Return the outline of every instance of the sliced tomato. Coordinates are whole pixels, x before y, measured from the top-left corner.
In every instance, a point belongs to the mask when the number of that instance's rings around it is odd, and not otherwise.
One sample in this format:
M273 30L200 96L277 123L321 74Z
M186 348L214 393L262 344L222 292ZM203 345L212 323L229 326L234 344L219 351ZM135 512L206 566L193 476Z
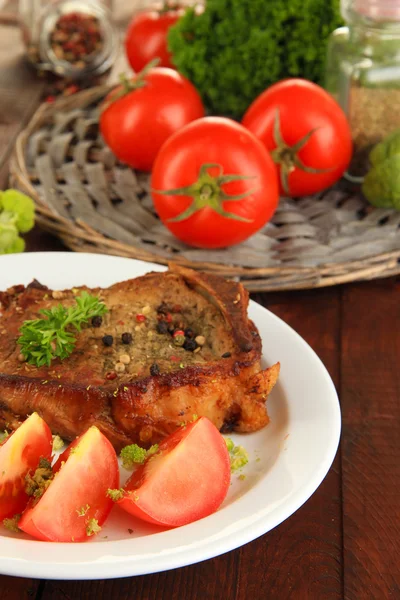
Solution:
M106 495L108 489L118 487L119 483L118 461L114 448L98 428L93 426L75 441L59 458L55 466L56 476L37 504L33 502L24 513L18 525L20 529L38 539L45 541L68 542L78 542L85 541L91 537L91 524L96 523L101 527L110 513L113 503Z
M29 498L25 491L25 478L28 472L36 470L41 457L50 460L52 449L52 435L48 426L36 412L25 420L18 429L3 442L0 447L0 522L5 518L11 517L22 512L28 503Z
M216 427L207 418L203 417L193 423L178 430L161 442L158 452L147 459L133 474L127 482L124 489L127 493L118 503L120 507L135 516L151 523L173 527L184 525L209 515L217 510L226 496L230 485L230 458L223 438Z

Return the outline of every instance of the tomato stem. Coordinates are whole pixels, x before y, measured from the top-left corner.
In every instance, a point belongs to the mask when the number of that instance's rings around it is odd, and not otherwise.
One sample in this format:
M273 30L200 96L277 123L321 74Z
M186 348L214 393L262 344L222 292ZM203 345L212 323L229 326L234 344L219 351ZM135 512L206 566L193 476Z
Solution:
M160 60L159 58L154 58L139 72L136 75L133 79L129 79L126 75L126 73L119 73L119 79L121 87L113 94L111 91L111 97L108 98L103 105L102 110L103 112L113 103L124 96L138 89L146 86L145 78L151 70L159 64Z
M166 190L152 190L152 192L168 196L176 195L191 196L192 200L191 204L183 211L176 216L168 220L170 222L180 222L187 219L200 210L207 207L210 208L220 215L229 219L249 223L253 221L231 212L225 211L222 204L226 201L236 201L244 199L254 193L258 189L258 185L240 194L234 195L227 194L221 187L225 184L234 181L239 181L256 179L256 176L251 176L235 174L230 174L224 175L222 165L215 163L205 163L200 167L198 179L191 185L179 188ZM214 176L209 173L210 168L218 169L218 175Z
M319 128L313 128L302 138L292 146L288 145L283 138L281 130L280 117L278 108L275 114L273 135L276 147L271 153L271 157L275 163L280 165L280 174L282 187L285 193L290 197L289 175L297 168L308 173L316 174L329 172L333 168L323 169L318 169L305 165L299 157L298 153L308 142L311 137Z

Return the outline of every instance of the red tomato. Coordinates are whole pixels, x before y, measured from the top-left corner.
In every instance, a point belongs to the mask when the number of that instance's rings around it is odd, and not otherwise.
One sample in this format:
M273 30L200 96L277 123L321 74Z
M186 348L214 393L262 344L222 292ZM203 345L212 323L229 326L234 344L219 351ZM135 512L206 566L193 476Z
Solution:
M45 541L68 542L72 541L77 542L86 541L90 536L88 529L94 518L100 527L108 516L113 503L106 495L108 488L119 487L119 473L117 457L114 449L109 441L94 425L75 441L59 458L54 468L56 476L37 504L32 503L24 513L18 525L20 529L38 539Z
M172 69L162 68L155 68L141 75L137 79L127 83L134 86L141 81L146 84L142 87L138 87L113 101L111 100L123 90L122 86L112 92L106 102L111 102L103 111L100 118L100 130L106 142L119 160L136 169L150 171L156 156L163 143L175 132L192 121L204 116L204 108L200 97L194 86L185 78Z
M29 498L25 491L25 476L30 472L35 471L41 457L50 460L52 449L52 435L50 429L37 413L33 413L30 417L26 419L16 431L6 439L0 447L0 522L5 518L11 517L22 512L28 502Z
M118 501L119 506L136 517L155 524L172 527L184 525L209 515L217 510L226 496L230 483L230 460L224 439L214 425L207 418L203 417L189 425L178 430L163 440L157 453L147 459L133 474L127 482L124 489L129 493L124 498Z
M128 60L133 70L137 72L144 68L147 63L151 60L158 57L160 60L160 66L174 68L167 46L167 35L170 27L175 24L184 12L180 7L163 10L159 10L155 7L140 12L134 16L129 25L125 40L125 49Z
M256 137L239 124L229 119L220 117L207 117L191 123L168 139L158 154L152 173L152 194L156 210L161 219L174 235L189 245L206 248L226 247L241 242L264 226L274 213L279 201L277 173L271 157Z
M278 164L281 182L281 193L295 197L314 193L330 186L340 178L349 165L352 154L352 141L350 129L345 114L337 103L325 90L313 83L302 79L290 79L275 84L262 93L250 106L243 118L242 123L260 139Z

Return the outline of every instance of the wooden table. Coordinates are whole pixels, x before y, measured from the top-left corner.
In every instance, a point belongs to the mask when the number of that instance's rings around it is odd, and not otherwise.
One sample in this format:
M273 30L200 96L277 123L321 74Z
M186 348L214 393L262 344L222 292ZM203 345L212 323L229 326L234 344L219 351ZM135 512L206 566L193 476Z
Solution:
M341 597L349 600L400 599L400 326L400 290L398 281L390 279L311 291L254 295L254 299L271 310L298 331L319 355L327 367L337 387L342 406L343 428L341 445L334 464L322 485L308 502L290 518L274 530L242 548L206 562L164 573L117 580L89 582L69 581L37 581L0 576L0 600L35 598L43 600L107 599L162 600L286 600L328 600ZM14 28L0 27L0 185L6 185L7 161L16 134L38 103L42 85L22 62L18 33ZM28 251L64 249L59 241L39 229L28 235Z

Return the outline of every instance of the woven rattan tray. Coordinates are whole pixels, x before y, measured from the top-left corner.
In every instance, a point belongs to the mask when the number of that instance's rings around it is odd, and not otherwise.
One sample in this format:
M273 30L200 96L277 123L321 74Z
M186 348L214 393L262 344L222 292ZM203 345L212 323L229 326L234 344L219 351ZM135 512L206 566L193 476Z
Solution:
M250 291L259 291L321 287L357 280L378 278L400 273L400 213L384 209L371 209L356 190L342 184L318 196L295 200L283 198L273 219L264 229L242 244L229 249L209 251L190 248L173 237L153 213L149 175L134 172L118 162L102 141L98 129L98 104L109 88L97 87L40 107L25 130L19 135L11 162L12 184L33 197L37 206L37 222L44 228L58 235L68 247L76 251L112 254L165 264L172 261L220 274L227 277L240 279Z

